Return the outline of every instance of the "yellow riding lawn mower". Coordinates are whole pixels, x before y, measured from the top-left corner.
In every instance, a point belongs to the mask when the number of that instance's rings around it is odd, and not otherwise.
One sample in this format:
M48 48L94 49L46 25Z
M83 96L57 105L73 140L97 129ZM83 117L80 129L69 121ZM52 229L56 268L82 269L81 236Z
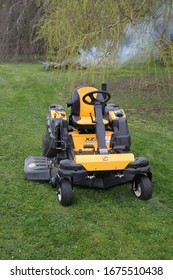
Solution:
M49 108L46 121L46 130L43 135L42 149L43 157L36 157L30 156L25 160L24 171L27 179L35 181L47 181L57 188L57 196L60 203L65 206L71 205L73 201L73 190L75 185L93 187L103 189L128 182L132 182L132 190L136 197L143 200L147 200L151 198L152 194L152 187L151 183L152 175L148 160L143 157L136 157L130 151L130 146L131 142L125 112L116 104L109 104L108 102L111 96L107 90L107 86L104 82L100 90L94 87L88 86L81 86L75 89L72 93L71 99L67 103L67 107L71 107L71 112L68 118L65 109L60 105L51 105Z

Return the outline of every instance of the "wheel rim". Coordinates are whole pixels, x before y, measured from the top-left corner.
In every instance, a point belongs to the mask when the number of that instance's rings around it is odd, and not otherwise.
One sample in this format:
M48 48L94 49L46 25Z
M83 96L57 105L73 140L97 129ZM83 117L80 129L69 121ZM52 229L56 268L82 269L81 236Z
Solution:
M57 194L59 202L61 202L62 197L61 188L59 187Z
M133 191L136 196L136 197L140 197L142 192L140 184L136 183L133 183Z

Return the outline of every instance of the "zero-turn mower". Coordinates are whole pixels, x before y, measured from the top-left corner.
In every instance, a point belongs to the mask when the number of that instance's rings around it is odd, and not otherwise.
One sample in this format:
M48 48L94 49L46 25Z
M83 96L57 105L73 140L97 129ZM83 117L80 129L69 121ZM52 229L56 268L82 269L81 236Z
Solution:
M36 157L30 156L25 160L24 171L27 179L35 181L47 181L57 188L57 194L59 202L65 206L71 205L73 201L73 187L76 185L92 187L103 189L127 182L131 182L133 192L137 198L144 200L150 199L152 195L152 191L151 180L152 176L148 160L144 157L136 157L130 151L130 146L131 142L125 112L116 104L109 104L110 94L106 89L106 84L102 84L101 90L91 86L81 86L75 89L72 93L71 100L67 101L67 107L71 107L71 112L68 118L65 109L60 105L51 105L49 108L46 121L46 130L43 135L42 149L43 157Z

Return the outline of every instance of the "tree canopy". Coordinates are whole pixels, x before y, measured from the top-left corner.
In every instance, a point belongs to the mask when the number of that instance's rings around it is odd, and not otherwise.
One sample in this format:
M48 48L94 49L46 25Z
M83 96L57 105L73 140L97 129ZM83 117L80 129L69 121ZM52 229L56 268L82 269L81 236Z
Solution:
M34 54L38 52L44 52L44 46L40 43L34 43L32 38L35 38L35 34L33 28L40 18L45 12L44 7L45 9L45 1L15 0L0 0L0 55L1 59L6 58L22 55L29 56Z
M134 29L138 37L143 37L144 48L148 51L147 45L149 37L153 36L153 40L157 45L159 58L165 59L164 57L169 52L172 56L171 25L173 15L172 12L172 0L161 0L157 1L153 0L108 0L72 0L70 1L66 0L62 1L58 0L49 0L47 13L41 18L37 27L38 27L37 39L44 39L49 54L55 56L57 60L61 61L69 57L75 58L81 49L88 50L94 46L98 48L104 48L103 57L113 52L115 54L119 47L124 43L128 44L130 41L130 35L134 36ZM146 38L145 33L150 33ZM140 28L140 32L136 30ZM155 47L153 43L153 48ZM166 54L164 53L166 49Z
M11 55L22 55L45 54L54 60L61 62L67 59L75 59L81 52L89 51L94 47L100 54L101 60L110 55L120 55L120 49L125 45L134 44L133 49L141 48L146 53L150 55L155 54L158 60L162 60L165 64L172 61L173 53L172 41L173 37L173 27L172 22L173 18L172 5L172 0L106 0L33 0L0 0L0 57L7 57Z

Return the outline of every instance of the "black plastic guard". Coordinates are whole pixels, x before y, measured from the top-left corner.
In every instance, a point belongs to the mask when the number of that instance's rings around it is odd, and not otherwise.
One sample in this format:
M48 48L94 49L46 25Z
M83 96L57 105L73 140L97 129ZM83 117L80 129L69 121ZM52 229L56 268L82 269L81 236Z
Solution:
M49 181L50 179L50 169L49 162L47 158L48 157L37 157L29 156L29 157L25 159L24 166L24 171L25 175L28 180L39 181Z
M75 161L67 159L63 160L60 161L60 166L58 170L58 174L63 177L76 177L80 178L87 175L87 170L80 164L75 163Z
M127 167L125 168L124 173L125 174L134 174L132 175L141 174L148 174L150 173L151 175L150 169L149 162L147 158L143 157L137 157L134 162L129 163Z

